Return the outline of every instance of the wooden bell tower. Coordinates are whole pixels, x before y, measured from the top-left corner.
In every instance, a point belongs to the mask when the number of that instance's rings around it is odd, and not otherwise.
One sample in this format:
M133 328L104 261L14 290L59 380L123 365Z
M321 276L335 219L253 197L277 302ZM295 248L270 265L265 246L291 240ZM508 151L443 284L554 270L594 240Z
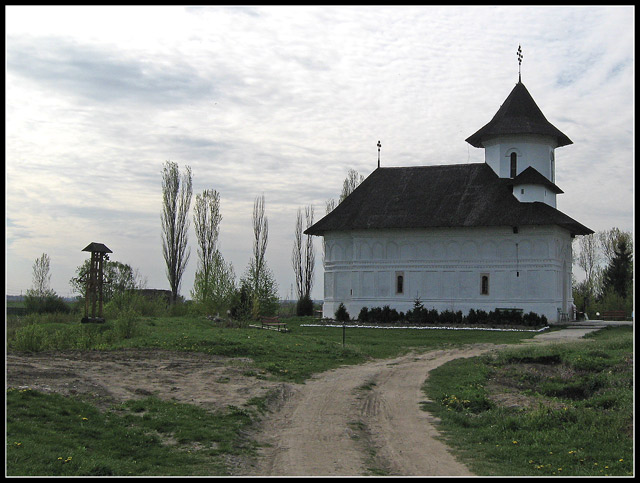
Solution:
M91 252L90 268L86 278L85 311L85 315L81 322L83 323L92 322L96 322L100 323L106 321L103 317L103 295L104 275L103 269L104 264L109 258L107 253L113 253L105 244L93 242L86 247L82 251Z

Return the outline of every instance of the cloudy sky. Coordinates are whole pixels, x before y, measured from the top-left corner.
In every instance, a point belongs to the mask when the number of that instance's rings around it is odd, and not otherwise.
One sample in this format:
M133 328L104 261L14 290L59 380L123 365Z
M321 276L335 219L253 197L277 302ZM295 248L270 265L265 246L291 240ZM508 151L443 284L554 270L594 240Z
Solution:
M484 162L484 152L463 141L490 120L518 80L517 47L523 45L522 81L548 119L575 143L556 151L556 182L563 191L557 208L595 231L613 228L633 230L634 52L634 7L197 7L6 7L6 293L19 294L32 286L32 263L44 252L51 258L51 287L61 296L71 295L69 280L89 254L80 251L92 241L104 243L114 252L110 259L130 264L146 278L148 288L169 288L161 248L161 172L167 159L192 169L194 194L213 188L221 195L221 251L240 277L251 257L253 201L264 193L269 227L267 262L278 281L280 296L288 296L294 282L290 259L297 208L313 204L318 220L329 198L337 198L349 168L367 176L377 167L377 140L382 141L382 166L408 166ZM181 295L189 296L197 263L195 239L191 222L191 258L182 283ZM322 266L317 264L313 298L322 298ZM317 259L321 261L320 240L316 240Z

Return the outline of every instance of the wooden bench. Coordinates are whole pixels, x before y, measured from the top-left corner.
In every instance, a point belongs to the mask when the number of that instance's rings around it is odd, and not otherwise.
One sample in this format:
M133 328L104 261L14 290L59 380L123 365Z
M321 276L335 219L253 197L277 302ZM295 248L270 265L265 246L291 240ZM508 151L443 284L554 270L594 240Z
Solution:
M611 311L604 311L602 312L602 316L603 320L624 320L627 318L624 310L615 310Z
M281 322L278 317L266 317L261 319L261 327L264 329L276 329L277 331L288 332L287 323Z

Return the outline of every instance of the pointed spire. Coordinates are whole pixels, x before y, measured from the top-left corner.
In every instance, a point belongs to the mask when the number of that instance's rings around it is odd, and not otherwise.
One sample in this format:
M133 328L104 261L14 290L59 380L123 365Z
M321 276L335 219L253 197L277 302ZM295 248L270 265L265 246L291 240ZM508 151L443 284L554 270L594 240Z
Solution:
M381 144L380 139L377 144L378 150L378 168L380 168L380 154Z
M523 57L523 56L520 44L517 51L517 55L519 66L519 83L521 83L521 65Z

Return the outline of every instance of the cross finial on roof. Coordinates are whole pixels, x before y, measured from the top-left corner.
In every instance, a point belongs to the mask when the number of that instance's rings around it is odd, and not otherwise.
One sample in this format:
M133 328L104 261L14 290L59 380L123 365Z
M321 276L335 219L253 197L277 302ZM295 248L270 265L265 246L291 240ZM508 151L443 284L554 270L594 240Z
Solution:
M378 169L380 166L380 152L381 144L380 139L377 144L378 150Z
M519 45L517 52L518 61L519 65L519 82L521 82L521 65L523 57L521 46Z

